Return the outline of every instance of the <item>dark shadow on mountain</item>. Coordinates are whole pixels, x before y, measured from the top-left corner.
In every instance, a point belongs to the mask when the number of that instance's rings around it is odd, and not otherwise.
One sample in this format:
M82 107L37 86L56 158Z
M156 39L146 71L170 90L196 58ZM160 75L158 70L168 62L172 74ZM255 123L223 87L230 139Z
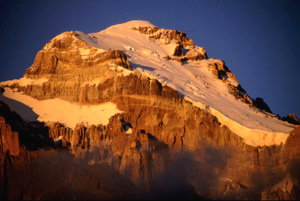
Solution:
M155 69L151 67L142 65L141 64L137 64L130 62L129 61L131 68L132 66L135 70L135 68L140 68L144 70L150 71L154 71Z
M177 92L182 99L186 96L178 91Z
M0 94L0 101L2 101L9 106L9 108L13 111L14 111L21 116L24 120L29 121L37 121L37 118L40 116L34 112L31 108L21 102L8 98Z
M190 64L189 63L189 61L188 60L184 60L183 62L182 60L182 65Z
M0 102L0 116L2 116L5 120L5 124L8 124L10 127L12 132L17 132L18 134L20 146L25 146L28 150L33 151L41 148L45 148L47 149L52 146L53 143L49 137L49 130L47 126L42 122L37 121L29 123L23 120L18 113L11 111L11 110L5 102L1 101ZM29 107L16 101L7 98L5 101L11 101L11 103L16 104L20 107L26 111L33 113L31 114L37 116ZM2 95L0 100L4 100Z
M150 192L145 197L152 200L205 200L210 199L214 196L218 197L218 192L216 192L216 187L219 183L220 179L220 172L225 169L227 165L227 161L231 154L228 150L207 145L203 145L203 150L192 152L183 150L178 152L173 153L164 169L155 179Z
M125 178L106 163L94 165L88 165L88 161L76 159L73 154L66 150L55 151L56 150L40 151L36 157L26 161L22 166L22 168L14 167L11 172L8 186L13 185L13 188L8 188L10 199L30 200L34 199L49 200L121 200L137 199L136 193L139 192L138 188L133 185L131 181Z

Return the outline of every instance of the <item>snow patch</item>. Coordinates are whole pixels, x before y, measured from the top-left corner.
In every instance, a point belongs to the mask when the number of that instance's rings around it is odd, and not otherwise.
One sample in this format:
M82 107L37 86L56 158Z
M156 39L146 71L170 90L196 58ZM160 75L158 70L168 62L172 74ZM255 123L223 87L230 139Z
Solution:
M201 103L199 102L194 102L193 100L186 98L189 101L193 103L193 105L198 107L210 113L216 117L221 124L227 126L233 132L239 136L244 139L245 143L254 147L267 145L268 146L274 145L279 145L282 143L284 144L287 139L289 135L285 133L268 131L260 129L250 128L243 125L231 119L217 110ZM266 121L270 119L266 118L265 118ZM269 122L263 122L266 124Z
M109 122L109 118L114 115L121 112L113 102L107 102L102 104L94 105L85 105L74 103L69 102L58 98L45 100L38 100L26 95L16 92L10 91L7 87L5 91L0 97L0 100L5 102L9 106L11 110L16 111L24 120L29 121L34 121L38 120L47 123L54 122L58 122L62 123L71 128L75 128L77 124L84 123L91 125L96 125L101 124L105 125ZM31 114L29 114L29 107L31 110Z
M105 52L106 51L102 49L98 49L97 47L97 51L94 53L96 54Z
M90 49L80 48L78 48L79 52L79 53L83 59L89 58L88 57L90 54Z
M80 48L78 48L80 54L83 55L89 55L90 53L90 49Z
M0 84L4 86L11 86L15 84L18 84L19 86L36 85L41 85L49 80L50 79L46 78L33 79L22 77L24 78L17 79L1 82Z

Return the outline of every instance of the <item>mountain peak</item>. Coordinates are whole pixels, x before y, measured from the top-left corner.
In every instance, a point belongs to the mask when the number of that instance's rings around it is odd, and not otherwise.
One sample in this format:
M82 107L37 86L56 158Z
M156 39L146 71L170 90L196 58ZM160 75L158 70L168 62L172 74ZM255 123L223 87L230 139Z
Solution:
M46 85L50 88L60 88L49 92L41 93L37 91L31 92L33 88L27 90L39 99L62 97L62 92L65 99L85 103L95 103L104 97L89 94L91 83L96 83L95 90L98 91L98 84L121 74L126 75L130 74L127 70L132 70L137 74L156 80L161 84L169 87L178 92L182 98L203 109L217 117L220 123L227 126L245 140L246 144L254 146L260 146L285 143L289 133L294 127L287 123L281 122L273 115L256 106L255 100L251 99L240 85L235 76L228 68L223 61L207 57L204 48L195 45L184 32L159 28L146 21L135 20L112 26L100 32L87 34L79 31L66 32L55 37L38 53L32 66L26 70L25 77L30 78L50 78ZM61 90L61 86L66 86L67 82L73 88L73 84L80 93L75 92L69 97ZM114 93L106 92L105 97L111 97ZM48 90L45 86L42 90ZM119 67L125 69L120 71Z
M134 20L130 21L123 23L118 24L111 26L104 30L102 31L108 31L114 29L131 29L133 27L154 27L154 26L151 22L147 21L139 20Z

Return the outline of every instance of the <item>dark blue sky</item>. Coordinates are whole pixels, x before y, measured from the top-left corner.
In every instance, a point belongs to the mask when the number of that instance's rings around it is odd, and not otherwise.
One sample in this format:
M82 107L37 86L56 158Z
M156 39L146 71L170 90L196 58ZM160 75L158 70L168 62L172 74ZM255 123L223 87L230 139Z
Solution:
M117 1L93 1L89 0L81 1L54 0L32 1L28 0L24 1L0 0L0 81L19 78L23 76L24 71L33 63L36 53L55 36L65 31L78 30L86 33L97 32L110 26L132 20L146 20L159 27L179 30L187 33L188 37L197 45L205 48L209 57L221 59L237 77L242 86L252 98L261 97L265 100L275 114L286 115L293 112L300 118L300 78L300 1L296 0L269 1L265 0L249 0L171 1L163 0L155 1L127 1L123 0Z

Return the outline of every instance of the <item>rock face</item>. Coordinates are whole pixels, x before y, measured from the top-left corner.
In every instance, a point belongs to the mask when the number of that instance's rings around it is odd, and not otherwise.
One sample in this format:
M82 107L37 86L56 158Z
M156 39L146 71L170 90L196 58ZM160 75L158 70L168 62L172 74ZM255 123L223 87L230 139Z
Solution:
M262 200L299 200L300 198L300 193L298 181L293 178L289 173L287 176L283 178L284 179L275 185L270 189L262 193Z
M282 120L287 121L292 124L299 125L300 125L300 120L299 119L295 114L291 113L289 114L285 117L282 118Z
M298 126L291 132L289 138L288 137L287 141L284 146L284 156L286 157L285 159L287 160L299 157L300 147L299 149L300 137L300 126Z
M20 151L19 139L18 132L13 132L9 124L6 124L5 119L2 117L0 117L0 136L1 134L0 149L4 152L9 151L10 154L14 156L15 156L19 155Z
M40 85L28 85L20 90L24 91L26 94L38 99L46 99L59 97L66 100L79 102L82 103L100 103L112 98L114 91L111 90L112 87L120 87L117 82L124 73L129 74L132 69L124 53L119 50L108 50L106 51L90 47L78 38L74 32L66 32L55 38L49 43L38 53L32 66L27 69L24 76L28 78L34 78L45 77L50 80Z
M4 103L0 101L0 148L3 153L9 152L8 153L8 154L14 156L18 156L20 152L20 146L18 129L18 125L23 126L22 121L18 115L11 112L7 105Z
M181 63L190 60L197 60L206 59L207 57L205 50L202 48L196 47L191 39L189 39L185 33L180 31L174 30L161 29L157 27L133 27L132 29L136 31L138 31L143 34L149 35L150 42L151 41L167 45L175 41L176 45L177 44L172 55L168 55L164 58L168 60L173 60L177 61Z
M97 100L103 95L98 94L99 84L106 84L108 79L116 77L124 71L128 71L132 70L127 59L125 54L119 50L109 50L105 51L88 46L86 43L77 38L75 32L67 32L58 36L52 40L38 53L32 66L27 69L24 76L28 78L38 78L42 77L50 79L41 85L27 85L25 89L21 89L27 94L38 99L46 99L58 97L64 99L83 103L92 101L97 102L102 102Z
M258 97L257 97L254 102L254 105L258 108L267 112L272 113L271 109L269 107L264 101L262 98Z
M81 70L89 69L97 66L102 63L106 63L111 62L115 64L123 67L127 69L131 69L125 54L121 51L117 50L113 50L105 51L90 47L86 43L82 41L77 37L75 32L65 32L53 39L38 53L32 66L26 70L25 77L34 77L34 75L51 75L55 74L60 76L75 73ZM96 72L90 72L91 74Z

